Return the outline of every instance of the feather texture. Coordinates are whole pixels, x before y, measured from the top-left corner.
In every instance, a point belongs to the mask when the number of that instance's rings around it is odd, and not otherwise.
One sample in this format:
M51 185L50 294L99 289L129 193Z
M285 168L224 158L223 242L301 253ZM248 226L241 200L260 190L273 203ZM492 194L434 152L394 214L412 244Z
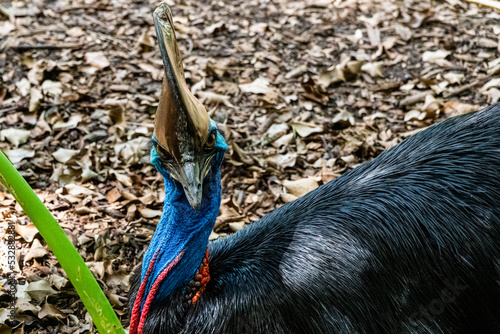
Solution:
M235 234L209 243L211 279L204 293L196 304L186 307L182 302L185 292L181 286L165 299L153 301L149 316L144 325L144 333L236 333L240 334L251 333L395 333L500 333L500 103L481 111L453 118L426 129L368 162L275 211ZM140 283L140 267L132 280L130 300L132 306Z

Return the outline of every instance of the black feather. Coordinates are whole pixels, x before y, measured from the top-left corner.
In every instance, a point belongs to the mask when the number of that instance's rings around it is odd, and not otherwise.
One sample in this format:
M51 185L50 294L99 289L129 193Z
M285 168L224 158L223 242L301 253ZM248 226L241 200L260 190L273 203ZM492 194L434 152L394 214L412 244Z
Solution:
M179 289L166 301L154 303L144 327L144 333L239 333L376 333L500 333L500 103L478 112L452 118L419 133L341 177L276 210L259 221L233 235L210 243L210 281L205 292L196 304L188 307L183 304L185 289ZM140 267L132 279L130 299L131 306L139 287Z

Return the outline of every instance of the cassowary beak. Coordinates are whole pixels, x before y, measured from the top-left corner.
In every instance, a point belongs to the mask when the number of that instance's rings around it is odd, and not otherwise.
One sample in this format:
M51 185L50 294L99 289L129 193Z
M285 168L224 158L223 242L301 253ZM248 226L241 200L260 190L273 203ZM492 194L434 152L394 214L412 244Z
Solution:
M186 196L191 206L196 210L200 208L202 200L202 181L200 178L200 171L199 164L192 162L186 162L183 167L185 178L183 185Z
M200 208L202 199L202 184L205 173L206 165L200 157L204 144L208 137L210 123L208 115L204 107L190 91L185 81L181 55L177 45L170 8L163 2L154 12L154 23L159 46L164 65L165 74L155 121L154 134L158 143L175 161L170 170L172 176L182 184L187 198L191 206L196 210Z

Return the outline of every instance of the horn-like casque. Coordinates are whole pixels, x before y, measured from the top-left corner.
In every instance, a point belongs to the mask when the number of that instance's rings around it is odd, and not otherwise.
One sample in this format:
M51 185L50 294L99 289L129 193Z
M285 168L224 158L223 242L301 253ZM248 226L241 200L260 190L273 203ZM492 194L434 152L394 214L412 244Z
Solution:
M182 150L186 142L194 142L195 149L200 151L208 135L209 129L209 118L205 108L189 90L185 80L181 54L177 45L171 11L167 4L163 3L154 11L154 23L159 46L164 65L165 75L162 86L160 98L155 120L154 134L159 144L180 163ZM192 140L187 140L189 136Z

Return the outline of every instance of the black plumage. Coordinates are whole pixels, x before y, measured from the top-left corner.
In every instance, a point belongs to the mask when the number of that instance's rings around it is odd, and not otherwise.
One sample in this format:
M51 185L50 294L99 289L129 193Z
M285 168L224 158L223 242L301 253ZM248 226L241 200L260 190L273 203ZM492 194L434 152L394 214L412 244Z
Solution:
M453 118L424 130L368 162L296 200L287 204L235 234L209 243L211 280L197 304L185 306L186 288L179 288L165 300L154 301L144 327L144 333L351 333L500 333L500 103L477 112ZM132 307L140 282L140 267L132 279L130 303Z

